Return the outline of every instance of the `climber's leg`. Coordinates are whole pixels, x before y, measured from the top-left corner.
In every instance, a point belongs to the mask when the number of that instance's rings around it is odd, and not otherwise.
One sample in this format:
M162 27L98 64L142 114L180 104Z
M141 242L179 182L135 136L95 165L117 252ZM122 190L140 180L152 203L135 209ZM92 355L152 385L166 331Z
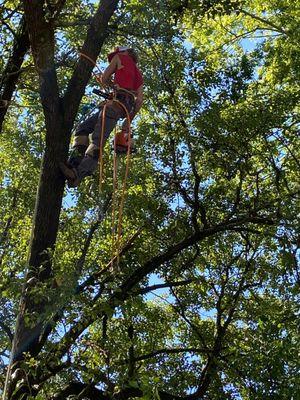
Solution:
M92 133L94 129L97 122L99 116L99 112L96 112L84 121L78 126L76 130L73 144L68 161L68 166L75 168L79 165L83 158L89 144L89 140L88 135Z

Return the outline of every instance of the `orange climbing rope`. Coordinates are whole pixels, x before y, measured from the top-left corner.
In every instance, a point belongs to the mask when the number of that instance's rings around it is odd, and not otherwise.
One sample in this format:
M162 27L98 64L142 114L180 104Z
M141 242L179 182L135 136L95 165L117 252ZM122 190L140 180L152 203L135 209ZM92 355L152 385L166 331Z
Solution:
M127 181L129 173L130 158L131 142L131 129L130 122L131 122L129 113L127 109L123 104L123 103L118 100L114 97L113 101L120 105L125 112L128 124L128 144L126 162L125 174L123 182L121 197L119 207L118 217L117 238L115 248L112 245L113 258L115 253L118 254L120 249L121 241L123 212L125 199ZM116 140L114 140L114 159L116 159ZM114 162L114 170L118 169L117 168L117 162ZM117 184L116 177L114 181L116 186ZM114 188L115 193L116 188ZM117 262L118 265L118 259Z
M128 127L128 144L126 162L125 174L123 182L121 196L118 213L117 237L115 239L115 229L116 199L117 188L118 184L117 177L117 162L116 141L116 137L114 140L113 170L113 188L112 211L112 259L117 258L117 265L119 262L119 256L121 243L122 229L122 223L127 181L129 173L131 142L131 121L129 113L125 105L116 98L116 92L115 90L113 97L110 101L121 107L125 113ZM99 152L99 192L101 193L102 189L103 173L104 164L103 161L103 150L104 134L106 110L107 106L107 100L103 107L102 114L102 119ZM102 76L102 72L94 60L86 54L80 52L79 55L92 63L98 70ZM96 73L92 72L98 83L102 85L101 79L99 77ZM124 89L124 91L128 91Z
M101 131L99 147L99 190L100 194L102 191L103 171L103 165L104 167L103 158L103 150L104 134L105 120L107 104L104 104L102 112L102 118Z
M115 223L116 204L117 186L118 188L117 173L118 167L116 149L116 140L114 140L113 164L113 184L112 205L112 236L111 255L111 259L114 260L115 254L115 234L116 236ZM118 258L117 260L117 265L118 263ZM113 267L113 262L112 265Z
M94 60L92 58L85 54L81 52L79 52L79 56L88 60L89 61L98 69L100 75L101 74L102 76L102 72L101 70ZM102 85L101 79L99 77L93 70L92 73L99 84Z

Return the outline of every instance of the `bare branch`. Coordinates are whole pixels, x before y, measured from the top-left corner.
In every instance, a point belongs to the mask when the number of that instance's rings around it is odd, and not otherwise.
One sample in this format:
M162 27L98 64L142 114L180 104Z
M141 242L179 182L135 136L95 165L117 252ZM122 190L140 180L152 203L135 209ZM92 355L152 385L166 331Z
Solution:
M191 283L197 281L194 279L187 279L187 280L171 282L168 282L164 284L158 284L146 287L141 289L137 291L132 292L132 295L138 294L142 294L143 295L153 291L165 288L171 288L181 286L185 286Z
M263 23L263 24L273 28L276 31L288 36L289 34L289 32L284 30L283 28L277 25L271 21L263 18L259 16L247 11L243 9L238 9L237 11L254 19L258 21ZM263 27L260 29L264 29Z
M28 35L27 28L24 17L22 17L19 24L18 31L17 35L15 37L12 48L12 52L7 62L3 72L2 77L0 84L0 97L1 101L7 102L7 107L0 107L0 133L2 130L3 123L7 112L9 104L15 91L20 73L20 70L24 60L25 55L29 49L29 39Z
M134 357L134 361L136 362L143 361L149 359L154 358L160 355L179 354L184 353L203 354L207 354L211 352L212 351L207 348L192 347L188 347L186 348L168 348L156 350L150 353ZM128 363L129 360L125 360L121 363Z

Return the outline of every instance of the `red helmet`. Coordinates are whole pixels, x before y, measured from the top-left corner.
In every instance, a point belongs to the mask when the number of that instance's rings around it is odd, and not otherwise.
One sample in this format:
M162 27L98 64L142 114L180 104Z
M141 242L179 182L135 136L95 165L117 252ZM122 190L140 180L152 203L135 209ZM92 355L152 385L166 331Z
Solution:
M130 49L130 47L124 46L120 46L116 47L114 51L106 56L108 57L108 61L111 62L111 61L115 55L119 53L124 52Z

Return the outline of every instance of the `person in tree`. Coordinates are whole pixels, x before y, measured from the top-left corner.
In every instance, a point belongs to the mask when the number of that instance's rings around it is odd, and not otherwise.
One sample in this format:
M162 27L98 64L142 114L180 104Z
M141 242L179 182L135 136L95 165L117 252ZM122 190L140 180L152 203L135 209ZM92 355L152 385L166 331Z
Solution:
M90 175L96 170L99 157L101 135L103 130L103 146L119 120L126 118L126 113L123 107L117 102L110 100L107 103L105 114L103 120L103 109L104 105L100 106L100 111L95 113L78 126L75 133L74 143L67 163L61 163L60 167L64 175L68 182L68 187L76 187L86 176ZM143 79L142 74L137 65L138 59L136 52L132 48L126 47L116 47L114 51L108 55L109 66L106 69L101 77L101 81L104 87L110 83L113 76L113 84L115 92L115 98L125 106L130 116L130 122L139 111L143 102ZM122 126L122 131L128 132L129 129L127 119L125 119ZM91 133L91 143L89 143L89 136ZM104 122L104 128L101 126Z

